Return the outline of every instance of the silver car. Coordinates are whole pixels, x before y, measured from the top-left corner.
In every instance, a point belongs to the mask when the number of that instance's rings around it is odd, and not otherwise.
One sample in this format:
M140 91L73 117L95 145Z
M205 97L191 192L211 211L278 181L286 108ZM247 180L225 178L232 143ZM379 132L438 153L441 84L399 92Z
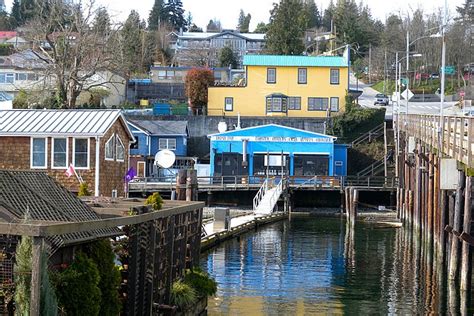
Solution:
M376 94L375 99L374 105L378 105L378 104L382 105L387 106L389 102L389 98L384 94Z

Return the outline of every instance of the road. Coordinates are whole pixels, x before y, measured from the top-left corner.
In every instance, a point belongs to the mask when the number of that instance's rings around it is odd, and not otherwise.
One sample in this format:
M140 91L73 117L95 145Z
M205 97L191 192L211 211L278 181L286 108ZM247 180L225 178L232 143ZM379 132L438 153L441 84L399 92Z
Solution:
M357 84L357 79L351 72L350 79L350 89L358 90L358 89L363 91L362 95L358 98L359 105L365 108L381 108L385 106L374 105L375 95L379 92L372 88L371 86L360 81ZM408 113L415 114L439 114L440 102L409 102L408 107ZM454 112L452 108L455 102L445 102L444 107L446 114ZM396 101L394 105L391 101L387 107L387 116L391 116L393 110L393 106L396 110ZM401 100L400 108L400 112L407 112L405 100Z

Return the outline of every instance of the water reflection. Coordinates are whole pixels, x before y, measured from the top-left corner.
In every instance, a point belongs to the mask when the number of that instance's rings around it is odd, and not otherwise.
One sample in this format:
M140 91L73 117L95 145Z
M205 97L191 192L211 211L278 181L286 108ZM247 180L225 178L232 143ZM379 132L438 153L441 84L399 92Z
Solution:
M471 297L460 297L458 292L451 292L437 266L431 245L422 243L407 229L377 229L367 224L358 224L354 232L347 228L343 220L327 218L310 219L306 218L273 224L233 241L227 242L203 256L202 265L219 283L217 298L209 300L209 315L229 314L234 315L305 315L319 313L381 314L468 313L472 313L470 306Z

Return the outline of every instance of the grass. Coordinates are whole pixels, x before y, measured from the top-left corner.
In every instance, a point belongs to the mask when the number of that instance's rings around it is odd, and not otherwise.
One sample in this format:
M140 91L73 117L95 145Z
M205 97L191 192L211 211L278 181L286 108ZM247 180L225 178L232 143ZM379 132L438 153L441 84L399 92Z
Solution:
M438 88L440 88L440 79L429 79L427 80L423 80L420 82L417 81L414 86L411 86L410 90L416 94L431 94L435 93ZM457 89L458 89L454 83L454 80L452 83L448 75L446 82L445 94L448 95L456 93ZM385 94L390 95L395 91L395 80L387 80L387 85ZM384 81L379 81L371 87L379 92L383 93ZM404 89L402 87L402 92Z

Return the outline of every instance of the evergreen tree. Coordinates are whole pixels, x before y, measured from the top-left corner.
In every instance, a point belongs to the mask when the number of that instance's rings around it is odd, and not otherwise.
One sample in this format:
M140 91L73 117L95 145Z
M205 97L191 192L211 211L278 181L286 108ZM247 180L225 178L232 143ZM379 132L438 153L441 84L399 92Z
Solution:
M37 12L37 7L35 4L35 0L21 0L20 3L20 21L19 26L23 25L30 20L36 16Z
M251 19L251 15L249 14L245 15L245 13L241 8L239 15L238 23L237 28L241 33L248 33L249 31L249 27Z
M180 30L181 28L184 32L185 31L187 30L187 26L186 21L184 17L184 12L183 5L181 0L169 0L167 6L166 5L168 16L168 23L176 30Z
M324 28L328 31L332 30L331 29L332 19L333 21L335 10L335 6L333 2L333 0L330 0L330 2L328 6L324 12L321 23Z
M11 20L8 14L4 11L0 11L0 30L5 31L10 30L12 29L11 24L12 21Z
M150 12L148 20L148 26L150 30L154 30L158 29L161 24L161 23L169 21L168 20L168 13L167 9L163 0L155 0L154 4L151 11Z
M315 0L305 0L303 5L304 9L304 13L306 17L306 23L307 23L306 27L307 29L312 28L317 28L321 26L321 16L317 6L314 1Z
M140 20L139 12L132 10L124 24L122 31L123 45L123 58L126 65L125 65L128 70L128 75L142 71L140 63L137 63L137 57L141 56L142 46L142 40L141 35L143 26Z
M23 236L20 242L17 246L15 257L14 273L15 277L15 294L14 298L16 305L16 311L18 315L29 315L30 307L31 283L32 259L32 241L31 237Z
M263 22L259 22L261 23L258 23L254 31L254 33L258 33L265 34L268 30L268 25Z
M222 29L220 21L216 20L215 21L211 19L208 24L206 28L206 32L220 32Z
M354 0L338 0L335 10L334 15L334 23L336 27L337 36L340 43L350 43L348 44L357 43L361 45L365 44L359 42L361 31L359 20L359 12L358 7Z
M51 280L50 275L48 269L48 257L44 251L41 256L41 283L40 302L41 311L40 315L45 316L56 316L58 313L58 306L57 297L53 286Z
M109 34L111 29L110 18L108 12L105 7L101 7L97 10L96 14L95 19L93 22L93 30L97 33L105 36Z
M231 66L231 68L236 68L237 66L237 61L235 57L234 53L230 47L229 46L225 46L220 50L219 55L219 66L222 67L227 67Z
M20 0L14 0L12 6L10 17L11 22L9 23L13 26L11 27L16 27L20 25L21 23Z
M306 24L304 15L299 14L303 9L303 5L300 0L281 0L280 4L274 4L274 7L271 12L270 23L268 31L266 34L266 44L269 51L274 54L287 55L298 55L302 53L304 49L304 44L302 39Z

